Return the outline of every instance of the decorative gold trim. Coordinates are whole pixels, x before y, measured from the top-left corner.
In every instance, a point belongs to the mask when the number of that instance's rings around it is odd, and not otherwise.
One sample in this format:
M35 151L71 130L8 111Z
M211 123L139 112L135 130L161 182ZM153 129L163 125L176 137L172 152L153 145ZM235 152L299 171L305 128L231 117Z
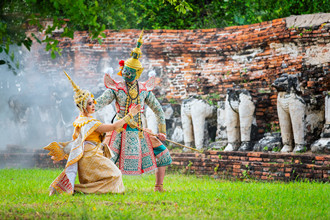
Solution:
M130 115L127 115L123 118L126 123L129 124L129 123L131 119Z
M99 127L102 123L98 121L94 126L90 128L88 132L84 135L83 140L84 142L86 138L93 132L98 128L96 127Z
M83 116L79 116L73 123L73 126L76 127L81 127L92 121L98 121L97 119L93 118L91 118Z
M159 124L158 129L159 129L159 133L162 133L166 135L166 124Z
M77 162L82 158L83 154L83 152L81 152L78 156L71 160L67 162L66 167L66 168L73 164Z
M83 143L88 136L98 128L96 127L98 127L102 124L101 122L97 122L94 126L92 126L89 130L84 136L82 139L81 143ZM79 144L78 146L72 149L71 151L78 149L80 146Z
M88 158L94 156L98 151L98 149L103 145L101 143L97 143L99 144L95 145L95 147L90 150L86 151L83 152L89 152L93 150L95 150L95 148L97 148L95 152L91 155L89 156L85 156L85 158Z
M51 143L45 147L44 148L45 150L49 150L50 152L47 154L50 156L54 156L53 160L55 161L59 161L65 159L66 155L64 151L59 144L60 143L54 142Z
M115 132L120 133L124 131L124 128L119 128L115 130L117 131Z

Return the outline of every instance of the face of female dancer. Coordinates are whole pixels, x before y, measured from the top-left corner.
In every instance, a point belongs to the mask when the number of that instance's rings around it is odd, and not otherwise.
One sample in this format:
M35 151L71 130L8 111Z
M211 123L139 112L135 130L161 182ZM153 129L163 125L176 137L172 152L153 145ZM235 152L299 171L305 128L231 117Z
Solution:
M90 98L89 100L88 98L86 110L88 114L91 114L95 112L95 103L94 99Z

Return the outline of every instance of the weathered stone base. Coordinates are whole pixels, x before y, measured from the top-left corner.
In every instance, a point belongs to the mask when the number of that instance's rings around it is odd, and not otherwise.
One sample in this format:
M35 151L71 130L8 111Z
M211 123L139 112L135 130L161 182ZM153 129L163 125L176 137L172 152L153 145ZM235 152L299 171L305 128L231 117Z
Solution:
M11 168L64 168L66 163L66 160L61 161L55 164L52 161L50 156L45 153L47 151L35 151L37 152L25 153L0 153L0 169Z
M330 155L320 155L309 153L300 154L288 153L273 153L251 152L237 152L209 151L204 154L194 153L172 153L173 164L167 169L170 171L175 171L175 170L198 175L208 175L217 178L242 179L270 180L289 181L300 179L306 179L326 182L330 182Z
M198 175L208 175L214 178L243 179L268 180L291 181L301 179L306 179L326 182L330 182L330 155L326 155L307 153L302 154L286 153L241 152L208 151L203 154L197 153L171 153L173 161L168 168L169 173L176 171ZM62 161L54 165L48 154L40 151L32 153L0 153L0 169L7 168L64 168L66 161Z

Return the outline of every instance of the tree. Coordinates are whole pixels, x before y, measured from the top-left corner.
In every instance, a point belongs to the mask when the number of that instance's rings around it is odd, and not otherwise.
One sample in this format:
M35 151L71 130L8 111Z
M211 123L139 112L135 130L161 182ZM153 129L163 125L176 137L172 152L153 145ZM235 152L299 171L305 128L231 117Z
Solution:
M8 56L5 58L0 59L0 65L7 64L10 69L15 73L19 66L18 62L14 63L15 59L14 51L9 50L11 45L25 46L29 51L33 43L32 38L34 38L37 42L46 44L46 51L51 51L52 58L55 58L57 52L61 56L61 51L58 47L58 40L53 37L52 33L57 29L63 29L59 37L65 37L74 38L74 32L84 30L89 32L91 39L97 39L100 44L105 36L103 32L106 28L111 29L117 29L123 26L121 23L127 24L129 22L120 22L126 19L125 12L134 11L130 5L127 9L124 5L128 5L132 1L122 0L39 0L2 0L0 4L0 53L5 52ZM170 3L172 9L184 14L189 7L185 0L162 0L158 4ZM31 25L37 27L39 32L45 32L45 39L40 39L35 35L27 36L26 31ZM52 23L45 23L48 19Z
M135 19L137 22L139 27L154 29L194 29L217 28L222 28L230 26L251 24L280 18L284 18L293 15L312 14L322 12L330 12L330 0L269 0L265 1L261 0L224 0L220 1L212 0L187 0L186 3L188 3L191 9L190 13L182 14L170 9L170 4L158 4L163 0L135 0L129 3L130 5L134 4L134 11L137 16Z
M37 42L46 44L46 50L51 52L53 58L61 52L58 46L58 40L53 37L52 33L57 29L63 30L59 37L68 37L73 39L75 31L87 30L92 39L96 39L101 43L104 36L102 32L106 29L125 29L129 28L148 29L188 29L221 28L229 26L251 24L294 15L309 14L321 12L330 12L330 0L225 0L221 1L211 0L2 0L0 3L0 54L3 52L8 55L7 58L0 58L0 64L7 64L15 73L18 63L14 63L15 56L13 51L10 51L10 45L23 45L30 50L34 38ZM38 39L35 35L27 36L25 30L32 25L38 27L38 31L46 33L46 39ZM45 25L46 20L52 21L51 25Z

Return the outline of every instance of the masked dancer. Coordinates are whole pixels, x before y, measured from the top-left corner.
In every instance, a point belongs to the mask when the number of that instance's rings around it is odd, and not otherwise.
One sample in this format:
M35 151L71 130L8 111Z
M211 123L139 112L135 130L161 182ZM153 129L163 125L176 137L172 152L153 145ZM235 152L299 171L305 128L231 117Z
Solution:
M120 67L119 75L123 77L124 81L117 82L111 78L109 74L105 74L104 81L105 85L108 89L97 99L96 110L110 104L115 100L116 112L116 120L121 120L135 105L141 105L142 110L122 127L113 131L110 137L109 145L114 154L112 159L114 163L119 162L119 168L123 174L130 175L139 175L156 169L156 178L155 191L164 191L163 182L166 166L171 164L172 160L168 149L162 144L155 144L159 146L154 148L149 134L139 129L142 128L141 115L144 110L144 104L148 105L155 114L157 118L159 134L156 136L163 142L166 138L166 133L165 116L160 104L152 92L155 85L155 76L151 76L147 82L139 82L138 80L144 68L138 59L143 55L140 48L143 42L142 40L143 30L135 47L131 53L131 57L125 61L121 60L119 63Z

